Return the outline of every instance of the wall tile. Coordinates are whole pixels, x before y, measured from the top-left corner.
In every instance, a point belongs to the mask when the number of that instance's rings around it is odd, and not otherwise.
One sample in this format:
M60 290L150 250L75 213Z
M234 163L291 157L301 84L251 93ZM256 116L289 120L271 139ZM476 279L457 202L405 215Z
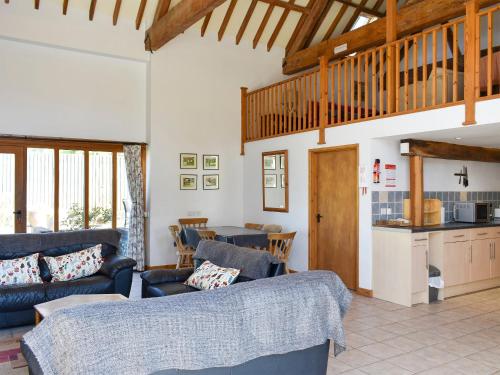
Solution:
M377 191L372 191L372 203L379 202L379 192Z

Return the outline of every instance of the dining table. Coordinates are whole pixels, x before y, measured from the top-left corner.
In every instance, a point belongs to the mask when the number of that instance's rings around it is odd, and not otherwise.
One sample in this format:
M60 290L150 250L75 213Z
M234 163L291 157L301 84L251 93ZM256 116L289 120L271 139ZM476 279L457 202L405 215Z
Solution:
M264 231L235 226L212 226L214 227L200 228L193 228L191 227L183 229L185 244L196 249L200 241L200 237L197 230L210 230L215 232L216 234L215 240L232 244L243 247L263 248L267 248L268 244L268 233Z

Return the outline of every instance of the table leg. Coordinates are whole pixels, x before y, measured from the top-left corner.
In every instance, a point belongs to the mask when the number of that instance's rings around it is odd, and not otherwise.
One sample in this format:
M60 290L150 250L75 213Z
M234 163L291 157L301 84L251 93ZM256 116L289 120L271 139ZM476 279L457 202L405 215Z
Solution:
M37 325L41 322L42 318L40 314L36 309L35 312L35 325Z

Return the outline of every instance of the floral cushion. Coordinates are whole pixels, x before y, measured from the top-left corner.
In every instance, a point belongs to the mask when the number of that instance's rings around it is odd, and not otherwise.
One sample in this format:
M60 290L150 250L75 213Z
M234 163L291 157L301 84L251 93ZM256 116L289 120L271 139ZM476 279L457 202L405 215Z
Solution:
M193 274L188 279L184 284L197 289L204 290L226 287L234 283L240 273L240 270L232 268L224 268L213 264L209 261L205 261L201 266L197 268Z
M39 254L37 253L25 257L8 260L0 260L0 285L15 285L19 284L42 283L42 280L40 276L40 271L38 263Z
M73 253L68 254L55 257L43 257L49 268L52 278L51 282L67 281L90 276L98 272L103 262L102 253L102 245L99 245Z

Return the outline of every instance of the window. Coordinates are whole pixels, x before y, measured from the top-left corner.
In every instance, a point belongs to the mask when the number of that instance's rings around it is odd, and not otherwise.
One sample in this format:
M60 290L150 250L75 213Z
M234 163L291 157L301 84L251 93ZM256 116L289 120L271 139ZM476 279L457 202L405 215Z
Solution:
M123 144L113 143L78 141L62 141L35 139L0 138L0 234L19 232L38 233L86 229L109 228L122 228L127 226L130 209L130 202L123 149Z
M361 14L352 26L351 31L366 25L373 22L378 19L377 17L368 15L366 14Z

